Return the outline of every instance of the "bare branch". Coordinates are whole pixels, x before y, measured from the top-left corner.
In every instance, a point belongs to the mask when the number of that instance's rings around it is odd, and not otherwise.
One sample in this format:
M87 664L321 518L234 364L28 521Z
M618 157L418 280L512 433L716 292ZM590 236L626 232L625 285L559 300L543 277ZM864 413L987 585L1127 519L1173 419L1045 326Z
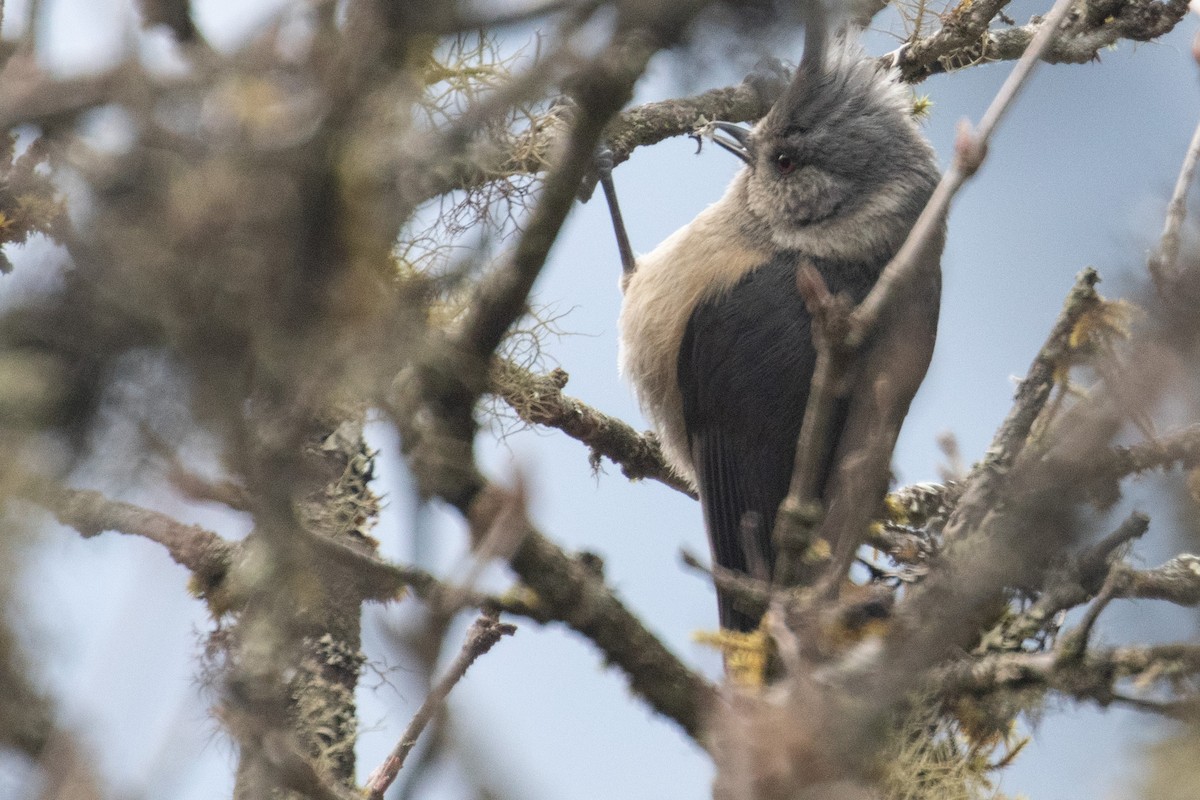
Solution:
M511 566L524 583L536 593L538 606L548 618L561 621L593 642L609 663L619 667L626 673L632 690L658 712L674 721L703 746L702 736L706 715L716 699L715 688L682 663L615 595L605 583L595 558L572 557L531 527L525 533L520 546L511 559ZM504 498L499 490L487 486L464 512L470 521L472 532L486 530Z
M831 426L836 390L851 355L842 345L847 331L849 308L846 299L832 296L818 271L810 265L805 265L798 272L797 284L812 320L812 327L817 356L810 395L813 399L807 404L795 455L795 463L789 489L789 500L802 504L816 501L821 466L825 451L823 440Z
M906 44L883 58L886 65L898 67L904 80L916 84L932 75L957 70L978 64L1019 59L1050 18L1035 18L1028 25L989 30L988 26L1009 0L987 0L981 3L963 2L951 11L942 28L929 36ZM1188 4L1182 0L1125 0L1114 4L1086 4L1077 15L1070 19L1059 37L1049 44L1040 59L1048 63L1086 63L1097 59L1101 51L1122 39L1147 41L1166 34L1187 15Z
M556 369L545 375L537 375L510 361L499 361L494 369L492 386L524 422L556 428L589 447L594 465L602 457L606 457L621 467L622 473L631 480L652 479L694 498L694 490L665 461L659 444L652 434L642 434L621 420L607 415L561 392L569 377L565 371Z
M1135 510L1112 532L1080 554L1076 561L1076 573L1081 583L1090 591L1100 584L1130 543L1144 536L1149 527L1149 517Z
M1089 650L1079 658L1062 658L1058 653L1005 653L954 663L938 670L935 678L940 692L948 695L965 694L981 695L1000 690L1019 688L1043 688L1083 700L1093 700L1105 705L1114 700L1116 682L1132 679L1135 684L1146 685L1200 675L1200 646L1189 644L1169 644L1153 646L1134 646Z
M1148 518L1135 512L1110 534L1075 558L1066 567L1053 571L1036 600L1023 611L1005 619L982 638L973 651L977 654L999 651L1003 652L1021 649L1026 641L1057 625L1055 621L1059 614L1087 602L1106 578L1116 571L1128 571L1128 567L1112 562L1113 554L1125 544L1145 534L1149 524ZM1113 585L1114 596L1124 597L1129 581L1121 580Z
M1016 391L1014 405L998 430L983 460L977 464L966 482L966 488L956 510L949 520L945 532L946 538L953 538L975 524L985 510L991 508L997 491L1009 469L1022 450L1034 423L1049 397L1056 380L1056 372L1069 350L1070 334L1084 314L1100 301L1094 287L1100 278L1093 269L1086 269L1079 274L1048 337Z
M831 295L819 272L810 265L804 265L797 272L797 286L812 319L813 342L817 357L794 457L794 464L787 494L779 509L773 535L777 552L774 580L782 586L792 585L799 577L798 571L813 538L812 533L821 517L818 494L819 478L839 387L855 353L846 345L850 311L847 298Z
M434 686L408 725L397 744L382 764L373 771L367 781L365 789L372 800L382 800L384 793L396 778L408 754L415 745L421 733L445 702L449 694L477 659L488 652L503 636L515 634L516 626L499 622L495 615L484 614L475 621L470 628L462 648L444 675Z
M1182 606L1200 606L1200 557L1189 554L1181 554L1159 567L1149 570L1133 570L1127 568L1118 590L1118 596L1124 598L1164 600Z
M1200 697L1190 697L1172 701L1157 701L1129 696L1115 691L1110 698L1112 703L1129 706L1137 710L1162 716L1169 719L1194 722L1200 718Z
M1156 469L1168 469L1177 465L1185 469L1191 469L1200 466L1200 425L1192 425L1173 434L1131 446L1114 448L1111 469L1115 477L1123 477L1142 473Z
M767 607L772 597L772 587L770 583L756 579L744 573L722 567L716 564L706 565L692 553L685 549L680 552L681 563L688 568L708 577L715 587L739 600L763 609Z
M579 84L574 91L577 102L565 148L543 185L536 209L510 257L484 281L468 312L458 342L465 351L480 359L490 357L513 322L524 313L527 297L573 204L580 182L590 169L605 126L631 96L633 84L656 49L636 36L620 38L577 76Z
M1089 640L1100 615L1117 595L1120 582L1120 570L1114 568L1108 574L1102 587L1085 611L1078 625L1061 639L1058 648L1061 658L1081 658L1086 652Z
M975 47L993 19L1008 4L1009 0L983 0L979 2L961 2L948 14L941 29L927 37L906 44L885 58L887 66L897 66L905 80L914 84L935 71L941 71L943 63L954 63L955 55L965 49Z
M224 571L237 545L223 539L213 532L196 525L187 525L165 514L128 503L109 499L100 492L67 488L46 480L30 478L17 487L16 494L49 509L61 523L73 527L87 539L107 530L143 537L164 546L173 560L195 573L205 575Z
M853 313L850 342L857 347L874 328L896 287L906 282L908 276L922 261L923 252L945 223L951 202L963 184L976 172L983 161L991 138L996 128L1021 91L1073 4L1075 0L1056 0L1055 5L998 92L975 130L971 130L967 123L961 123L954 161L937 186L903 245L882 273L869 294Z
M699 119L718 119L741 122L757 121L769 110L777 95L773 86L766 93L756 85L744 82L735 86L715 89L690 97L655 101L631 108L616 115L604 130L604 143L611 150L614 166L627 161L635 149L659 143L667 139L692 133ZM519 174L538 174L546 169L546 154L557 151L563 131L561 125L539 124L513 138L494 142L490 155L464 167L463 171L428 183L422 194L427 199L457 188L471 188L497 179Z
M62 79L50 77L40 71L26 57L13 57L4 68L0 82L0 130L6 131L18 124L39 124L61 117L67 117L122 98L130 91L144 85L144 74L136 63L123 63L105 72L76 78Z
M1164 295L1175 282L1180 245L1180 232L1187 213L1187 196L1191 188L1197 164L1200 160L1200 123L1194 132L1179 173L1167 211L1163 231L1159 242L1148 261L1148 269L1159 295Z

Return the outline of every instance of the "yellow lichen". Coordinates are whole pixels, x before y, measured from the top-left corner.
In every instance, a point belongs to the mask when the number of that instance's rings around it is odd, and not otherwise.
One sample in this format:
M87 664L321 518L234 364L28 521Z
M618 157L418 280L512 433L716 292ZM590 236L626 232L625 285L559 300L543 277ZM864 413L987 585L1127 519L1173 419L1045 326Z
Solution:
M832 557L832 549L830 544L826 539L818 537L814 539L804 553L802 557L803 562L807 564L813 564L825 561Z
M1069 334L1068 344L1072 351L1076 351L1111 345L1115 340L1128 338L1131 332L1132 323L1141 311L1135 305L1123 300L1111 300L1101 299L1082 314Z
M884 505L886 516L886 521L899 525L909 525L911 520L909 510L901 500L893 494L888 494L884 500ZM882 523L875 523L878 524L882 526Z
M741 632L724 629L713 631L700 631L693 634L693 640L700 644L719 650L724 657L726 670L730 682L738 686L756 688L764 685L766 674L772 651L772 641L763 623L755 631Z

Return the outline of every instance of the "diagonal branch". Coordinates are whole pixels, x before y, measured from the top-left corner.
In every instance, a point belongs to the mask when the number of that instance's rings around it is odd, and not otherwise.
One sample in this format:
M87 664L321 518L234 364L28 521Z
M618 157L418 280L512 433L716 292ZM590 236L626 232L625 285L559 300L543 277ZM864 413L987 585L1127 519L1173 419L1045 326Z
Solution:
M370 800L382 800L384 793L395 780L407 757L425 728L445 702L453 688L459 683L476 660L486 653L505 636L515 634L516 626L500 622L495 615L484 614L477 619L469 629L463 646L443 677L435 684L394 747L382 764L373 771L368 779L365 789Z
M1168 208L1160 240L1148 262L1148 269L1157 290L1164 297L1175 283L1181 236L1181 230L1187 214L1187 197L1193 183L1194 174L1200 159L1200 123L1193 134L1178 176Z
M51 511L60 523L73 527L87 539L107 530L143 537L164 546L174 561L200 576L224 571L238 545L223 539L215 533L199 526L185 524L168 515L128 503L109 499L98 491L67 488L44 479L27 478L16 489L16 495L41 505Z
M1024 447L1034 423L1049 398L1056 381L1056 374L1070 349L1070 335L1081 318L1101 301L1094 287L1099 281L1098 273L1089 268L1079 274L1049 335L1017 389L1013 405L994 437L983 460L976 465L966 482L966 488L945 529L946 539L952 539L977 523L986 510L993 507L995 498L1009 470Z
M652 479L694 498L694 489L665 462L659 443L652 435L640 433L623 421L605 414L561 391L569 378L565 371L557 369L545 375L537 375L510 361L499 361L493 371L492 387L526 423L556 428L590 448L593 463L598 465L600 457L606 457L621 467L622 473L631 480Z
M930 36L907 43L885 58L888 65L897 67L905 81L912 83L919 82L929 75L945 70L945 64L954 62L956 55L966 49L975 47L992 21L1008 4L1010 0L981 0L977 2L961 2L949 12L941 28Z
M1074 0L1056 0L1055 4L980 120L978 127L973 131L965 121L960 124L954 160L950 169L944 174L900 250L884 270L868 295L853 313L850 343L859 345L874 328L884 309L896 292L896 287L907 282L908 277L922 260L924 250L944 225L952 200L966 181L975 174L985 159L990 140L1000 122L1013 104L1074 4Z
M703 678L683 664L608 587L594 560L572 557L529 525L510 563L513 570L536 595L538 607L544 610L548 618L561 621L593 642L608 663L619 667L627 675L631 690L659 713L676 722L701 745L705 720L717 697L715 689ZM473 533L487 530L505 502L501 490L489 487L482 489L473 504L462 510L469 520Z
M578 84L573 93L576 103L573 120L563 152L543 184L536 208L508 260L485 279L469 309L457 342L464 351L482 360L494 353L507 330L525 311L527 298L572 207L579 185L593 164L593 157L606 125L631 96L633 86L656 49L637 36L618 37L614 44L577 76Z

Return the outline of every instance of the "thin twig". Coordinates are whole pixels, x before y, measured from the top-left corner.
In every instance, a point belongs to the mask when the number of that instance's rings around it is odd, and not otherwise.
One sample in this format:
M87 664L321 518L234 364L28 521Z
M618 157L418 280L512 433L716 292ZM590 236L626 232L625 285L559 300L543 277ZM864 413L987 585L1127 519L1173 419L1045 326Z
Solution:
M462 648L444 675L434 686L410 722L394 748L381 765L372 772L364 788L372 800L382 800L384 793L396 778L407 756L415 745L421 733L444 703L452 690L465 675L470 666L480 657L489 651L503 636L515 633L516 627L507 623L500 623L496 615L484 614L474 622L468 632Z
M476 537L468 555L462 577L447 591L443 593L440 601L431 609L435 615L449 618L469 604L475 588L483 573L497 558L505 562L511 559L525 533L530 529L527 513L527 490L523 476L518 471L513 489L506 492L506 501L499 509L491 521L487 531L481 536Z
M832 420L838 378L843 374L848 354L840 345L844 338L848 309L843 299L832 296L818 271L812 265L805 265L798 271L797 286L812 319L813 338L818 355L809 395L816 399L807 404L795 455L795 461L788 496L801 503L816 501L821 466L825 451L818 438L826 435Z
M561 621L588 639L600 650L606 662L619 668L626 674L632 691L663 716L674 721L690 736L703 746L706 719L716 701L716 691L711 684L685 664L627 608L605 582L602 575L586 560L570 555L539 532L531 528L525 532L520 546L511 560L512 569L536 595L538 608L544 610L546 618ZM462 511L470 521L472 530L485 531L504 502L502 491L490 486L480 491L473 503Z
M980 655L990 652L1004 652L1020 649L1024 642L1048 630L1057 631L1059 614L1088 601L1112 571L1129 569L1120 564L1112 562L1115 552L1127 543L1145 534L1150 520L1144 515L1134 511L1114 531L1073 559L1066 568L1055 571L1048 579L1036 601L1019 613L1006 617L982 638L973 652ZM1122 580L1114 589L1116 597L1125 597L1130 581Z
M1079 659L1086 653L1089 640L1100 615L1118 595L1118 588L1121 582L1120 570L1111 568L1102 587L1084 613L1078 626L1063 637L1057 649L1059 658L1068 659Z
M1200 124L1198 124L1190 142L1167 209L1163 231L1159 242L1148 261L1148 269L1159 296L1166 296L1175 282L1180 243L1180 233L1187 214L1187 195L1192 185L1195 171L1200 158Z
M125 502L112 500L97 491L68 488L43 479L29 478L16 487L15 494L47 508L59 522L74 528L87 539L108 530L142 537L161 544L175 562L196 573L209 573L223 565L227 565L237 545L223 539L215 533L199 526L185 524L166 514Z
M1194 722L1200 714L1200 698L1191 697L1170 701L1160 701L1134 697L1117 692L1112 694L1110 700L1115 704L1126 705L1140 711L1156 714L1172 720Z
M849 307L844 297L832 296L820 274L812 265L804 265L797 272L797 288L805 303L812 321L813 341L817 356L796 448L788 493L781 504L772 534L776 549L775 581L782 586L792 585L797 579L799 567L812 539L812 531L820 519L818 492L821 466L827 450L825 441L830 433L839 384L854 354L844 344L848 334Z
M1155 469L1167 469L1178 465L1187 470L1200 466L1200 424L1189 426L1171 434L1130 446L1114 448L1111 470L1116 478L1143 473Z
M635 269L635 259L619 204L612 172L611 154L608 154L609 163L599 178L608 207L618 248L619 257L621 262L623 275L627 277L632 276Z
M1023 449L1033 425L1050 395L1056 380L1056 375L1069 349L1070 335L1081 318L1100 301L1095 288L1100 278L1093 269L1084 269L1077 278L1048 337L1016 391L1013 406L998 430L984 458L972 471L963 494L945 529L946 539L953 539L975 525L982 514L993 505L992 501L1009 469Z
M251 511L251 499L244 486L229 480L213 480L205 477L187 467L179 457L178 452L159 434L149 426L144 424L139 428L142 438L148 450L162 458L166 467L166 479L174 488L190 500L218 502L236 511Z
M1117 528L1078 556L1075 571L1076 575L1085 588L1091 591L1105 579L1111 567L1129 543L1144 536L1149 527L1150 521L1149 516L1134 510Z
M625 38L619 35L610 47L578 74L575 92L577 104L564 151L545 181L535 210L509 258L483 282L467 314L458 343L464 350L480 359L489 358L498 346L507 330L525 311L527 298L572 207L580 182L593 165L594 155L606 125L631 96L633 85L656 50L634 37Z
M869 294L853 313L850 342L854 347L862 343L874 328L883 311L896 292L896 287L905 283L909 275L922 260L922 253L943 225L951 203L960 188L979 168L985 159L990 140L996 128L1019 94L1075 0L1057 0L1039 30L995 97L974 131L965 120L960 125L952 166L943 176L903 245L885 269Z
M493 370L492 389L510 405L520 418L527 423L556 428L590 448L593 464L598 465L600 456L607 458L619 466L626 477L632 480L654 480L694 498L695 493L688 483L667 464L657 440L650 434L642 434L621 420L603 413L581 401L561 392L569 377L565 371L557 368L544 375L538 375L510 361L505 360L497 363Z
M765 609L771 600L772 588L768 582L758 580L742 572L725 568L717 564L707 565L687 549L682 549L679 555L684 566L708 577L716 588L735 598L755 605Z

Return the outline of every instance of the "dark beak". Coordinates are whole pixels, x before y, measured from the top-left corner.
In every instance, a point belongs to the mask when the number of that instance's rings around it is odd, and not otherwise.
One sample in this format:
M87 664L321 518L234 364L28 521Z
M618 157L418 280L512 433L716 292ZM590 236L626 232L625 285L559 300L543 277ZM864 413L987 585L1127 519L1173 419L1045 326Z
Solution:
M753 152L750 140L750 130L736 124L722 121L715 121L710 123L712 141L748 164L753 162Z

